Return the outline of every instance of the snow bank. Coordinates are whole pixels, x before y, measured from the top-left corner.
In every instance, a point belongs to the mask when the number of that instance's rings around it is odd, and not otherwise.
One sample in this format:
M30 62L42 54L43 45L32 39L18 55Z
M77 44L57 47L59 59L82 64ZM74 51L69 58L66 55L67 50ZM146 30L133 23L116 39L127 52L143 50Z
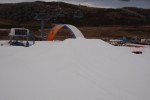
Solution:
M0 100L149 100L150 98L150 85L150 60L150 48L145 48L144 53L140 55L132 54L129 47L116 47L109 44L101 40L91 40L79 38L77 39L68 39L62 42L39 42L32 46L27 48L25 47L0 46Z

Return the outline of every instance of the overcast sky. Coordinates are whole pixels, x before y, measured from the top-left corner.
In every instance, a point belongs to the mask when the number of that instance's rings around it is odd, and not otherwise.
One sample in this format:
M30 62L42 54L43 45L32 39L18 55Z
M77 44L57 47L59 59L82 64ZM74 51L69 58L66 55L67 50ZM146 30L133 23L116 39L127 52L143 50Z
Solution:
M108 8L113 8L128 7L135 7L146 8L150 8L150 0L135 0L125 1L121 0L123 1L119 0L39 0L42 1L48 1L46 2L55 1L59 1L71 3L76 4L86 5L95 7ZM38 1L36 0L0 0L0 3L10 3L23 2L27 2Z

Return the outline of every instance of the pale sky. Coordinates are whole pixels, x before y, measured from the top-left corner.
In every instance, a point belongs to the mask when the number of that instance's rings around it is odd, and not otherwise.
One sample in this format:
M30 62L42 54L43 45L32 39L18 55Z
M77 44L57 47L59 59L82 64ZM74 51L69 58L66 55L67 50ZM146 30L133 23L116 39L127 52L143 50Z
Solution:
M114 0L39 0L42 1L47 1L45 2L56 1L67 2L69 3L78 4L90 6L94 7L107 8L114 8L129 7L136 7L145 8L149 8L150 10L150 0L132 0L128 1ZM24 2L28 2L37 1L35 0L0 0L0 3L9 3Z

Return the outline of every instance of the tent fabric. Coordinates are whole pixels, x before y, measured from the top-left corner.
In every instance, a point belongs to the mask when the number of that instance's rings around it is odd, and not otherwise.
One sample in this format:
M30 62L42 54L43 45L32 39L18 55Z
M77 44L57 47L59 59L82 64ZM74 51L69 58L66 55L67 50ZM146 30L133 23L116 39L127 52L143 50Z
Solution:
M83 34L80 32L80 30L75 27L75 26L67 24L59 24L61 25L56 25L49 33L47 37L48 42L49 41L52 41L57 33L61 28L66 27L72 32L73 35L74 33L75 38L79 37L83 37L84 38Z
M63 27L62 25L58 25L56 26L52 29L48 35L47 40L53 40L53 39L58 31Z
M67 28L68 26L69 30L70 28L72 32L75 36L76 37L84 37L80 30L75 27L76 26L70 25L66 25Z

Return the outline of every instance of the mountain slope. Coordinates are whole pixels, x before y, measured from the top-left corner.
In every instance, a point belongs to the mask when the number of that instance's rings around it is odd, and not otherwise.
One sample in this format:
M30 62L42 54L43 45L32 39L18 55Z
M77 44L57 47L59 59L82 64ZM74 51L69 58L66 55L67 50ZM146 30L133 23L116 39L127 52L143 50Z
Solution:
M123 25L128 24L126 25L137 24L150 24L150 11L149 9L133 8L129 8L113 9L95 8L88 7L82 6L78 6L61 2L59 4L60 7L64 13L65 16L63 17L55 17L53 16L59 13L56 13L59 8L58 7L58 3L56 2L43 2L37 1L39 2L22 3L10 4L1 4L0 7L0 13L1 11L0 18L2 19L6 19L16 21L17 23L16 25L24 24L24 23L33 21L35 16L40 13L47 13L50 17L50 22L57 23L66 23L73 24L79 26L91 26L108 25L112 25L116 24ZM77 11L78 9L84 16L84 17L80 19L74 18L74 15ZM33 25L31 24L31 26L35 26Z

